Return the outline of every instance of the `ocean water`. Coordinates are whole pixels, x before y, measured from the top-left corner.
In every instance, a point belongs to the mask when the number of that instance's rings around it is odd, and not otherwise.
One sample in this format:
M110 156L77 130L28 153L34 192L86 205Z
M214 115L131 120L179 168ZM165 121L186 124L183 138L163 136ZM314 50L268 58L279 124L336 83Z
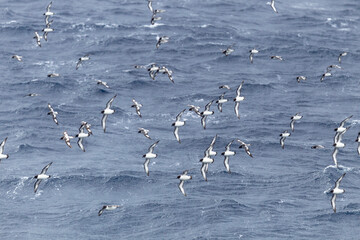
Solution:
M48 42L42 41L42 48L35 45L34 31L41 32L45 25L43 14L48 1L0 1L0 81L0 140L8 137L4 153L11 155L0 162L0 239L300 239L358 239L360 210L360 161L355 140L360 129L359 42L360 5L357 0L333 1L280 1L276 1L277 15L265 1L209 0L158 0L153 2L153 8L166 10L155 25L150 24L151 14L145 0L129 1L53 1L53 32L48 34ZM215 113L207 119L207 130L202 129L199 117L188 110L182 115L187 124L179 129L181 145L174 138L172 125L177 114L191 104L204 108L207 103L218 98L225 90L217 88L225 83L232 88L225 95L230 101L224 104L221 114L214 103L211 108ZM69 149L60 138L65 130L71 135L77 134L81 120L92 124L93 136L84 139L85 152L80 151L74 138ZM332 158L334 130L342 120L353 114L347 125L352 125L343 138L346 147L340 150L337 158L341 168L335 168ZM236 138L249 143L254 158L250 158L235 141L231 148L237 154L230 158L231 175L226 172L221 154L227 144ZM218 154L209 168L207 182L201 177L199 161L216 133L218 137L214 147ZM146 69L135 69L133 65L146 65L153 62L173 70L174 85L165 75L159 74L155 81L150 78ZM326 193L344 172L348 173L340 184L347 192L337 197L337 213L333 213L330 202L331 195ZM279 133L289 129L290 117L299 111L304 117L295 123L295 130L285 141L285 149L280 148ZM159 156L150 162L150 176L145 175L142 156L156 140L160 140L154 151ZM54 162L47 172L52 177L42 182L37 193L33 191L34 177L48 162ZM108 117L106 134L101 128L101 112L115 93L114 114ZM235 117L233 100L237 86L244 80L242 94L246 98L240 105L240 120ZM331 76L319 82L328 65L338 64L337 56L344 51L349 54L342 58L341 69L334 69ZM185 169L193 178L185 183L186 198L179 191L177 178ZM100 217L96 214L105 204L117 204L122 206L114 211L105 211ZM47 115L49 102L58 113L59 126ZM143 105L140 119L131 105L133 97ZM75 70L78 58L88 53L91 59ZM159 36L169 36L170 40L156 49L155 45ZM151 140L136 132L139 127L150 129ZM232 44L235 51L227 57L220 52ZM250 65L249 50L254 48L260 50ZM97 80L107 81L109 90L96 84ZM270 60L271 55L281 55L285 61ZM298 83L295 78L300 75L308 76L306 81ZM309 147L321 143L326 149L314 150ZM10 57L15 54L23 56L22 63ZM47 78L52 71L61 74L58 78ZM37 97L25 97L30 93L38 93Z

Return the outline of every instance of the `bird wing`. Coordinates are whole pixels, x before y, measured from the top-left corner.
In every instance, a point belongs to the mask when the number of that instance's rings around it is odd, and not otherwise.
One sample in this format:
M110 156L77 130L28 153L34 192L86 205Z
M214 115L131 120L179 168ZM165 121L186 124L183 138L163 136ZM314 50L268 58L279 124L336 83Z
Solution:
M206 120L207 116L202 116L201 121L201 123L204 129L206 129Z
M159 140L157 141L150 146L148 150L151 154L152 153L156 145L158 144Z
M150 161L150 159L146 159L144 163L144 169L147 175L148 177L149 175L149 170L148 166Z
M99 210L98 215L99 216L101 216L103 212L106 208L106 206L103 206L102 209Z
M242 82L238 87L236 91L237 96L240 96L242 85L243 87L244 81L244 79Z
M48 169L52 164L54 162L51 162L43 168L40 174L46 174L46 173Z
M226 169L230 174L231 170L230 172L229 160L229 157L227 156L225 156L224 161L224 165Z
M179 185L178 186L183 195L186 196L186 195L185 191L183 187L184 183L184 181L180 181Z
M0 154L3 154L4 150L4 147L7 140L7 136L2 142L0 146Z
M109 115L103 114L102 121L102 126L105 133L106 130L106 124L107 116Z
M38 188L40 183L41 183L41 179L37 179L37 180L34 185L34 190L35 194Z
M352 118L353 115L350 116L346 118L340 123L340 127L343 127L346 121L347 121L351 118Z
M284 149L284 143L285 137L281 137L280 140L281 147Z
M176 117L176 121L180 121L180 119L182 115L185 111L186 109L182 110Z
M334 148L334 150L332 156L334 163L336 167L338 166L337 159L336 157L338 152L338 148Z
M47 7L46 10L48 12L50 12L50 9L52 5L52 0Z
M80 66L82 62L81 58L80 58L77 63L76 68L77 71Z
M179 132L178 134L179 130L179 127L175 127L174 132L175 137L178 142L181 143L179 136Z
M239 104L241 103L237 102L236 101L234 109L235 111L236 116L240 119L239 110Z
M333 211L336 213L336 194L333 194L331 199L331 203Z
M109 100L106 105L106 108L110 109L108 108L110 108L112 103L117 95L117 94Z
M291 130L294 131L294 124L295 120L292 120L290 123Z
M346 171L336 182L335 184L335 188L339 188L340 183L345 175L346 175Z
M209 111L210 109L210 107L214 100L211 101L205 106L205 110Z
M232 140L232 141L228 143L226 147L226 151L230 151L230 147L234 140Z
M83 138L79 138L77 142L78 145L83 152L85 152L85 149L82 143L83 142Z
M206 166L209 164L207 163L203 163L201 169L201 173L202 175L205 180L206 181L207 181L206 170Z

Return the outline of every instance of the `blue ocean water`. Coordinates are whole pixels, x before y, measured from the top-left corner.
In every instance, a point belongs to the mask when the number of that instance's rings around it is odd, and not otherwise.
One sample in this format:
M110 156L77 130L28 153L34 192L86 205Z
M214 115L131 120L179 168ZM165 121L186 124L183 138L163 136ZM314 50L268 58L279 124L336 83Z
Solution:
M355 139L360 130L359 89L359 50L360 6L357 0L335 1L276 1L277 15L265 1L175 0L153 2L153 8L166 10L155 25L150 24L151 14L145 1L52 1L54 32L49 33L47 43L42 38L42 48L35 45L34 31L41 32L45 25L44 14L48 1L0 1L0 42L1 48L0 140L8 137L4 153L11 155L0 162L0 239L294 239L358 239L360 210L360 166ZM223 93L218 87L224 83L233 88L224 95L231 100L224 104L221 114L213 103L215 114L207 118L207 130L202 129L199 117L187 110L183 116L187 123L179 130L181 145L174 138L172 125L177 114L190 104L203 106ZM347 146L338 153L339 169L333 167L332 152L334 130L342 120L353 114L348 124L352 126L342 139ZM85 153L78 148L74 138L70 150L60 138L65 130L71 135L77 134L81 120L92 124L93 136L84 139ZM232 148L238 153L230 159L231 174L226 172L221 154L232 139L240 139L251 144L252 159L234 142ZM218 154L209 168L207 183L201 176L199 161L216 133L218 137L214 147ZM174 85L161 73L153 82L145 69L135 69L133 65L145 65L154 62L173 71ZM343 172L347 173L340 185L347 191L337 197L337 214L333 213L330 203L331 194L326 194ZM159 156L150 163L150 177L144 173L142 156L156 139L160 141L154 151ZM279 133L289 129L290 117L300 111L304 118L295 123L295 131L285 140L285 149L280 148ZM114 114L108 117L106 134L101 128L101 111L115 93ZM42 182L37 193L33 191L34 177L48 162L54 162L47 172L52 177ZM242 94L246 98L240 105L240 120L235 117L234 108L235 89L244 80ZM349 54L342 58L341 69L332 70L333 75L319 82L328 65L337 64L338 55L345 51ZM177 176L187 169L194 179L185 182L186 198L179 192ZM47 115L49 102L58 113L59 126ZM100 217L96 214L106 204L122 205L118 210L104 212ZM133 98L143 105L141 119L131 107ZM170 36L170 41L156 49L155 45L159 36ZM89 53L91 59L75 70L78 58ZM137 132L139 127L148 128L153 140L149 140ZM220 52L232 44L235 50L228 58ZM249 50L254 48L260 50L250 65ZM97 85L97 80L107 81L110 89ZM271 55L281 55L285 61L270 60ZM306 81L298 83L295 78L300 75L308 76ZM321 143L326 149L314 150L309 147ZM15 54L23 56L22 63L10 57ZM58 78L47 78L52 71L61 74ZM37 97L24 97L30 93L38 93Z

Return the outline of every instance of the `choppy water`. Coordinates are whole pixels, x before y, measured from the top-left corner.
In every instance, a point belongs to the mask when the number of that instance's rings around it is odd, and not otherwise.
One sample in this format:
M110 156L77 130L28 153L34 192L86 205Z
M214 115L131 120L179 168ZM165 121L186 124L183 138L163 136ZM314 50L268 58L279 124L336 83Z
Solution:
M153 3L154 9L166 9L156 26L150 24L151 14L147 7L147 1L53 1L53 31L40 49L33 38L34 31L44 29L44 13L48 1L0 1L1 90L0 99L0 139L8 138L4 151L11 156L0 163L0 239L7 239L320 239L357 239L360 213L360 158L357 154L355 139L360 128L359 91L359 4L357 0L335 1L276 1L277 15L265 1L183 1L157 1ZM199 118L188 110L183 116L187 124L179 129L182 144L176 143L171 125L177 114L189 104L204 106L224 92L217 87L228 83L232 88L225 96L235 98L235 90L242 80L245 99L240 105L240 121L235 116L233 102L225 103L221 114L213 104L214 115L208 118L206 131L202 129ZM334 129L348 115L355 115L349 122L352 126L342 139L347 146L339 151L338 158L341 168L335 169L331 158ZM60 139L64 130L74 136L77 132L81 121L91 122L94 135L84 140L85 154L78 148L74 139L70 150ZM231 174L226 173L221 155L227 143L238 138L251 144L252 159L234 143L232 148L238 153L230 158ZM215 135L219 135L214 149L218 154L209 169L207 183L201 177L199 160ZM146 70L133 68L137 64L146 65L152 61L172 69L175 85L163 74L154 81L150 79ZM348 172L341 185L347 192L337 197L337 214L332 213L328 191L343 172ZM155 140L161 140L155 150L159 157L151 161L149 178L144 173L142 156ZM285 142L285 150L280 147L279 134L289 128L290 117L300 111L304 118L295 124L295 131ZM113 104L116 113L108 117L106 134L102 132L100 112L114 94L118 94ZM52 160L48 173L53 177L42 182L37 194L33 193L34 176ZM349 52L333 75L320 82L320 78L329 64L337 64L337 56L344 51ZM176 176L188 168L193 179L185 183L186 198L180 193ZM114 211L106 211L98 218L97 213L103 204L118 204L122 207ZM57 127L48 114L47 102L59 113ZM131 105L132 98L143 104L141 119ZM155 49L156 36L170 36L170 41ZM89 53L91 58L75 71L77 58ZM139 127L150 129L151 141L136 132ZM254 47L260 51L254 58L254 64L249 63L248 51ZM226 58L220 51L233 43L235 51ZM109 90L95 84L97 80L107 81ZM23 63L10 58L13 54L23 55ZM300 75L308 76L306 82L297 83L296 78ZM324 144L324 150L309 149L314 144ZM281 55L285 61L270 60L271 55ZM60 74L60 78L47 78L52 71ZM39 93L38 97L23 97L29 93Z

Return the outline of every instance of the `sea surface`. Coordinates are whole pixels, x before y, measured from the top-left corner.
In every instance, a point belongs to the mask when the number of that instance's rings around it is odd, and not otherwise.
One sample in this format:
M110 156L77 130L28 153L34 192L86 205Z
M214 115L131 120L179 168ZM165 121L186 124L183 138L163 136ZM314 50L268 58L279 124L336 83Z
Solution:
M68 1L54 0L51 8L54 32L49 33L47 42L42 39L39 48L33 36L45 27L44 12L49 2L37 0L1 1L0 7L0 142L8 136L4 152L11 157L0 162L0 239L283 239L359 239L360 199L360 158L355 140L360 129L360 48L360 4L358 0L331 1L319 0L278 0L275 4L278 14L265 1L221 0L155 0L152 8L167 10L158 14L162 19L151 25L151 13L146 0ZM230 102L223 104L223 112L219 112L215 103L210 107L215 113L207 118L207 126L205 131L197 115L187 110L182 117L187 123L179 129L181 144L174 137L172 124L178 114L190 104L200 106L202 112L207 103L218 98L223 92ZM92 124L93 135L83 140L86 152L82 152L73 138L70 149L60 138L65 130L72 136L77 134L82 120ZM354 115L344 126L352 126L342 137L346 147L340 150L337 157L340 166L336 169L332 160L334 129L349 115ZM253 158L249 157L235 140L231 146L237 155L230 157L231 174L225 171L222 153L229 141L240 139L249 144ZM218 152L208 171L208 182L203 179L200 169L204 152L216 134L219 135L213 149ZM146 65L151 62L173 70L174 85L163 73L152 80L146 69L135 69L134 65ZM347 173L340 185L347 192L337 197L337 213L331 208L329 191L340 176ZM279 133L290 129L290 117L299 112L304 117L295 123L295 130L285 141L285 148L281 149ZM107 102L116 94L112 107L116 112L108 117L106 134L101 127L102 112ZM149 163L150 176L146 176L143 165L149 146L160 139L153 152L159 155ZM52 177L41 182L38 192L34 193L35 177L49 162L53 162L47 173ZM235 116L233 99L236 95L236 88L244 81L241 93L246 99L240 104L240 120ZM186 197L179 191L177 178L186 169L193 179L185 182ZM320 82L321 76L332 63L342 67L331 71L333 75ZM47 115L49 102L58 114L59 126ZM98 211L106 204L122 205L118 209L98 215ZM133 98L143 105L140 118L131 106ZM159 36L167 36L171 39L156 49L155 45ZM136 132L140 127L149 129L151 140ZM91 57L75 71L78 59L87 54ZM252 65L249 60L249 49L258 49ZM235 51L227 57L221 52L231 45ZM99 79L108 83L109 89L96 84ZM296 76L305 75L308 80L297 83ZM23 56L22 63L10 57L15 54ZM283 56L283 61L269 59L274 55ZM325 145L324 149L310 149L315 144ZM348 52L339 64L338 57L341 52ZM61 77L49 78L46 74L59 73ZM231 90L218 89L223 84L229 85ZM28 93L38 93L36 97L28 97Z

